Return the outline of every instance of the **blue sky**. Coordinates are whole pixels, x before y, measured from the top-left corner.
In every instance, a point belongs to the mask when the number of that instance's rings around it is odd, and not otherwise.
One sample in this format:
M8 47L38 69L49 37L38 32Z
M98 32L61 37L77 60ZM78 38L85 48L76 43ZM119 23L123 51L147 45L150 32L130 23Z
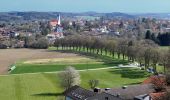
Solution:
M89 11L104 12L117 12L136 13L170 13L170 0L0 0L0 12L15 11L53 11L72 12L85 12Z

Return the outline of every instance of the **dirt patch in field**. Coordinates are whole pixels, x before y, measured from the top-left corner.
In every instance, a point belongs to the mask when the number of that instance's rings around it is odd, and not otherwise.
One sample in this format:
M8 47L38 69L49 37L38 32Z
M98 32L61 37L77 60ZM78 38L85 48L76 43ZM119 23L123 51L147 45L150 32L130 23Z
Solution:
M45 50L43 49L39 50L31 49L0 49L0 74L7 74L8 69L10 65L14 64L16 61L25 60L41 59L59 58L68 58L80 56L78 54L68 53L63 53L52 51Z
M67 57L62 58L58 58L44 59L39 59L29 60L22 62L25 64L51 64L56 63L61 65L64 64L81 64L92 63L90 64L102 63L102 62L98 60L92 59L85 57L81 57L78 56L69 58L68 57L66 58Z

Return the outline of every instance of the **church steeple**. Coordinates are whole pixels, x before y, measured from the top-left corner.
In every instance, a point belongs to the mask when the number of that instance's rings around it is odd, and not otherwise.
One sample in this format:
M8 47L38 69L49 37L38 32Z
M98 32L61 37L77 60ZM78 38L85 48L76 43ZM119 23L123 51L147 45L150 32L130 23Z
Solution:
M60 15L59 13L58 20L58 25L61 25L61 22Z

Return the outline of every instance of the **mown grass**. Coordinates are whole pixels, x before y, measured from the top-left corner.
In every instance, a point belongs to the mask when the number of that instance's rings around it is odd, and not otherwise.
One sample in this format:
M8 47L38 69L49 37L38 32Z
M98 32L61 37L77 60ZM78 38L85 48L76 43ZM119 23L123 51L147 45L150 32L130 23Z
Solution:
M59 78L58 78L56 73L47 73L49 74L41 73L33 74L24 74L14 75L4 76L0 76L0 90L1 94L0 95L0 99L5 100L51 100L55 100L61 96L61 94L64 90L61 87L59 83ZM138 69L126 68L118 69L114 68L116 69L98 70L92 71L88 70L86 71L80 72L81 78L81 86L88 89L90 88L88 84L88 81L92 79L95 79L99 80L99 86L97 87L103 88L122 87L120 86L129 85L138 84L140 83L150 75L146 72L142 71Z
M76 65L68 64L63 65L51 64L46 64L48 65L44 64L23 64L17 65L16 64L17 68L11 72L11 74L15 74L28 73L44 72L50 72L61 71L65 69L66 67L71 66L75 67L78 70L82 70L91 69L100 68L113 67L119 65L117 64L127 63L123 61L119 61L115 60L116 61L112 61L116 63L111 63L105 64L107 63L99 64L89 64L91 63L83 64L74 64Z
M116 66L120 64L127 64L128 62L129 61L125 60L114 58L108 55L100 55L96 54L88 53L84 51L79 52L72 50L60 50L57 52L70 53L76 53L89 59L83 63L75 63L74 58L69 58L74 60L71 61L73 62L69 61L69 64L68 62L61 58L62 60L64 60L59 63L50 63L52 62L46 63L33 64L29 63L23 63L26 61L21 61L15 64L16 68L16 69L11 72L11 74L15 74L28 73L45 72L49 72L60 71L64 70L67 66L72 66L76 68L78 70L92 69L99 68L112 67ZM50 51L56 52L56 48L54 47L49 48ZM91 61L88 60L91 59ZM97 62L100 61L100 63ZM60 59L59 57L58 59Z
M170 46L160 46L159 48L162 50L168 50L170 47Z

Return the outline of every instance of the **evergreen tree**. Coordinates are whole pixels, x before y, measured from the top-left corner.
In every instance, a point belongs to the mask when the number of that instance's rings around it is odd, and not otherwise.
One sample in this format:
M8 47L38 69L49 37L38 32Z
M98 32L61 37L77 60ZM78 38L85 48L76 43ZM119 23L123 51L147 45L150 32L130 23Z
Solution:
M145 39L151 39L151 34L150 30L147 30L145 37Z

